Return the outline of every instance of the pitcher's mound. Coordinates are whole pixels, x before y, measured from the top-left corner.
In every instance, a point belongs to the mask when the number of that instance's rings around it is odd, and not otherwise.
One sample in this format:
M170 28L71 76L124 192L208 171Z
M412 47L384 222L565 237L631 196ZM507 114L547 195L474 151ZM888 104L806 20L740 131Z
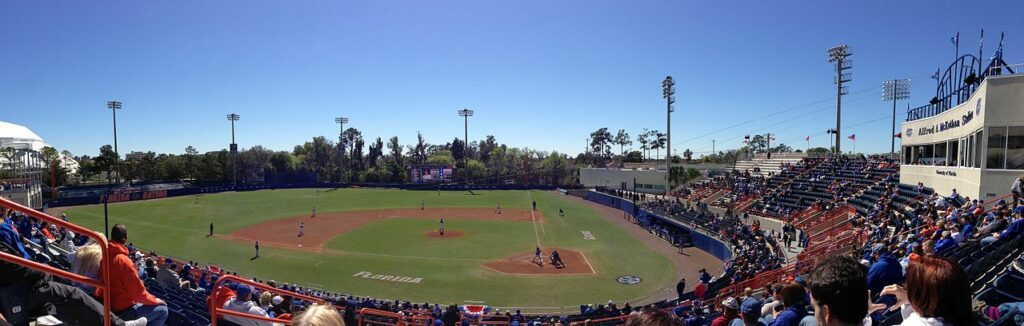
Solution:
M438 231L431 231L424 234L426 237L433 238L457 238L463 236L463 232L456 230L445 230L444 235L440 235Z
M564 268L557 268L551 264L549 258L551 253L551 249L543 250L542 257L544 261L543 266L538 265L534 260L534 252L517 255L503 259L487 262L482 266L495 271L511 274L534 275L563 275L596 274L586 257L580 252L562 248L552 248L558 251L564 265Z

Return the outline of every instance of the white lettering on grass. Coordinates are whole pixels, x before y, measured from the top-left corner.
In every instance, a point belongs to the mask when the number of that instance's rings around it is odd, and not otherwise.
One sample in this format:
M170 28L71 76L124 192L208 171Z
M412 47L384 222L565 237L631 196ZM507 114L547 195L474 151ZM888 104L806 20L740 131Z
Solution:
M407 283L414 283L418 284L422 282L423 278L417 278L401 276L386 275L380 274L375 274L366 271L362 271L351 276L355 277L359 277L369 279L384 281L396 282Z
M589 231L581 231L585 240L596 240L596 237Z

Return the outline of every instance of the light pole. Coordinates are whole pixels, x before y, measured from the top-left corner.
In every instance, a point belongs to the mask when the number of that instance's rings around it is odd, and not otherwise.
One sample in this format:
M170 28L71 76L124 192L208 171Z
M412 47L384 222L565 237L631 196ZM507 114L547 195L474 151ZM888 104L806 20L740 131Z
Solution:
M113 125L114 145L115 157L114 164L116 179L115 178L116 183L120 183L119 155L117 141L116 112L122 108L122 103L118 101L107 101L107 108L112 111L113 119ZM104 234L109 236L109 226L108 207L109 197L111 193L110 184L108 178L108 186L107 193L104 199Z
M909 98L911 84L909 79L894 79L896 80L884 81L882 87L882 95L883 101L892 101L893 105L892 118L892 130L890 134L891 142L890 156L894 155L895 151L895 138L896 131L895 127L896 123L896 102L899 100L905 100Z
M666 135L667 139L666 144L666 153L667 157L666 162L666 196L669 192L670 188L670 179L668 176L671 170L672 157L671 146L671 114L674 110L673 105L675 101L674 95L676 91L674 87L675 83L671 76L667 76L663 81L663 98L666 99L666 117L667 115L666 126L667 131Z
M107 108L112 111L113 121L114 148L115 155L116 155L114 163L116 176L115 181L119 184L120 180L119 157L117 135L116 114L117 110L122 109L122 103L118 101L107 101Z
M339 178L339 182L343 182L344 170L344 156L345 152L344 141L344 124L349 122L349 119L344 117L339 116L335 118L335 122L340 125L339 134L339 145L340 149L339 158L339 169L340 173Z
M240 119L240 115L232 113L227 115L227 120L231 121L231 127L232 141L230 145L230 151L233 157L233 162L232 166L233 170L233 180L232 185L234 189L237 185L237 155L238 149L237 145L235 141L235 130L234 123Z
M836 64L835 68L836 76L834 82L836 85L836 115L835 142L835 153L841 153L841 141L840 137L841 133L841 101L842 95L848 94L848 89L842 85L852 80L852 73L843 73L843 71L853 68L848 58L852 53L847 45L839 45L828 49L828 62Z
M468 186L470 182L470 170L468 166L468 117L472 116L474 115L474 111L470 109L463 109L458 111L458 115L464 117L464 143L463 164L466 171L466 185Z

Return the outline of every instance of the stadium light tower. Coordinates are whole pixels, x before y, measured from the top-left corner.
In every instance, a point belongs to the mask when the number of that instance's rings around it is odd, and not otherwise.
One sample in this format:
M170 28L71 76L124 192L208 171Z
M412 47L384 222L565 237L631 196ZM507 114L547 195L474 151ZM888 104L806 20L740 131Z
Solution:
M118 183L120 182L119 155L117 141L116 112L122 108L122 103L118 101L107 101L107 108L111 110L113 115L113 125L114 145L115 159L114 163L116 179L114 180ZM108 189L107 194L104 198L104 229L105 235L109 235L109 228L108 207L109 197L111 193L111 190L109 186L109 178L108 180Z
M891 140L890 156L894 155L896 133L895 129L896 119L896 102L899 100L905 100L909 98L911 83L909 79L894 79L896 80L884 81L882 87L882 95L883 101L892 101L893 105L892 118L892 130L890 134Z
M850 48L846 45L839 45L833 47L828 50L828 62L836 64L835 68L836 76L834 82L837 88L836 99L836 114L835 143L835 154L841 153L841 141L840 137L841 133L841 102L842 96L848 94L848 89L843 84L852 81L852 73L843 73L843 71L851 69L852 65L848 57L852 55Z
M238 150L237 145L235 141L235 130L234 123L240 119L240 115L232 113L227 115L227 120L231 121L232 141L230 145L230 150L233 156L233 165L232 163L233 171L233 182L232 184L233 188L237 186L237 156Z
M464 143L463 164L466 171L466 183L468 187L470 180L470 170L468 166L468 118L474 115L474 111L470 109L463 109L458 111L458 115L464 118Z
M335 118L335 122L340 125L339 136L339 146L340 150L339 157L339 169L340 173L339 178L339 182L343 182L344 172L344 156L345 152L344 143L344 124L349 122L349 119L345 117L340 116Z
M663 98L666 99L667 112L666 113L667 117L666 126L667 131L666 135L667 139L666 144L666 153L667 157L666 162L666 195L668 194L670 187L670 178L672 158L671 143L671 114L674 110L674 106L675 98L674 99L675 89L674 87L675 83L671 76L667 76L663 81Z
M120 183L120 171L118 162L119 158L118 146L117 135L116 114L117 110L122 109L122 103L118 101L107 101L107 108L111 110L113 115L113 128L114 142L115 162L115 174L116 176L115 183Z

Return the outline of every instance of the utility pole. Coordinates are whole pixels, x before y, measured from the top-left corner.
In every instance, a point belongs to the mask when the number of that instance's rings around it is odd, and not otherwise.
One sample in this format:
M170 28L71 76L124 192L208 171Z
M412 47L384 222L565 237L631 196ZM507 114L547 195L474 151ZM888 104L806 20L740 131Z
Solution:
M718 152L715 149L715 144L716 140L714 139L712 139L712 155L714 155Z
M896 105L898 100L905 100L909 98L910 90L910 79L897 79L883 82L882 89L883 93L882 96L884 101L892 101L893 105L892 116L892 130L890 134L891 142L890 156L893 156L895 152L895 143L896 133L895 129L896 123Z
M469 157L468 147L469 143L468 138L468 118L474 115L474 111L469 109L463 109L458 111L458 115L464 117L464 143L463 164L466 171L466 185L468 186L470 182L471 175L470 174L470 170L468 166L468 155Z
M339 138L339 147L340 151L339 156L339 182L343 182L344 172L344 156L345 152L344 139L344 124L348 123L349 119L344 117L338 116L334 121L340 125Z
M847 45L839 45L828 49L828 62L835 63L835 68L836 76L834 82L836 85L836 117L835 140L835 153L841 153L841 102L842 96L848 94L848 89L842 84L852 81L852 73L843 73L843 71L853 68L848 58L852 53Z
M767 145L766 148L766 157L767 159L771 159L771 133L767 133L766 136Z
M230 145L230 151L233 157L233 162L232 166L233 170L233 183L232 181L233 191L237 186L237 167L238 161L237 159L238 149L237 145L235 141L235 130L234 123L240 119L240 115L232 113L227 115L227 119L231 122L231 127L232 141Z

